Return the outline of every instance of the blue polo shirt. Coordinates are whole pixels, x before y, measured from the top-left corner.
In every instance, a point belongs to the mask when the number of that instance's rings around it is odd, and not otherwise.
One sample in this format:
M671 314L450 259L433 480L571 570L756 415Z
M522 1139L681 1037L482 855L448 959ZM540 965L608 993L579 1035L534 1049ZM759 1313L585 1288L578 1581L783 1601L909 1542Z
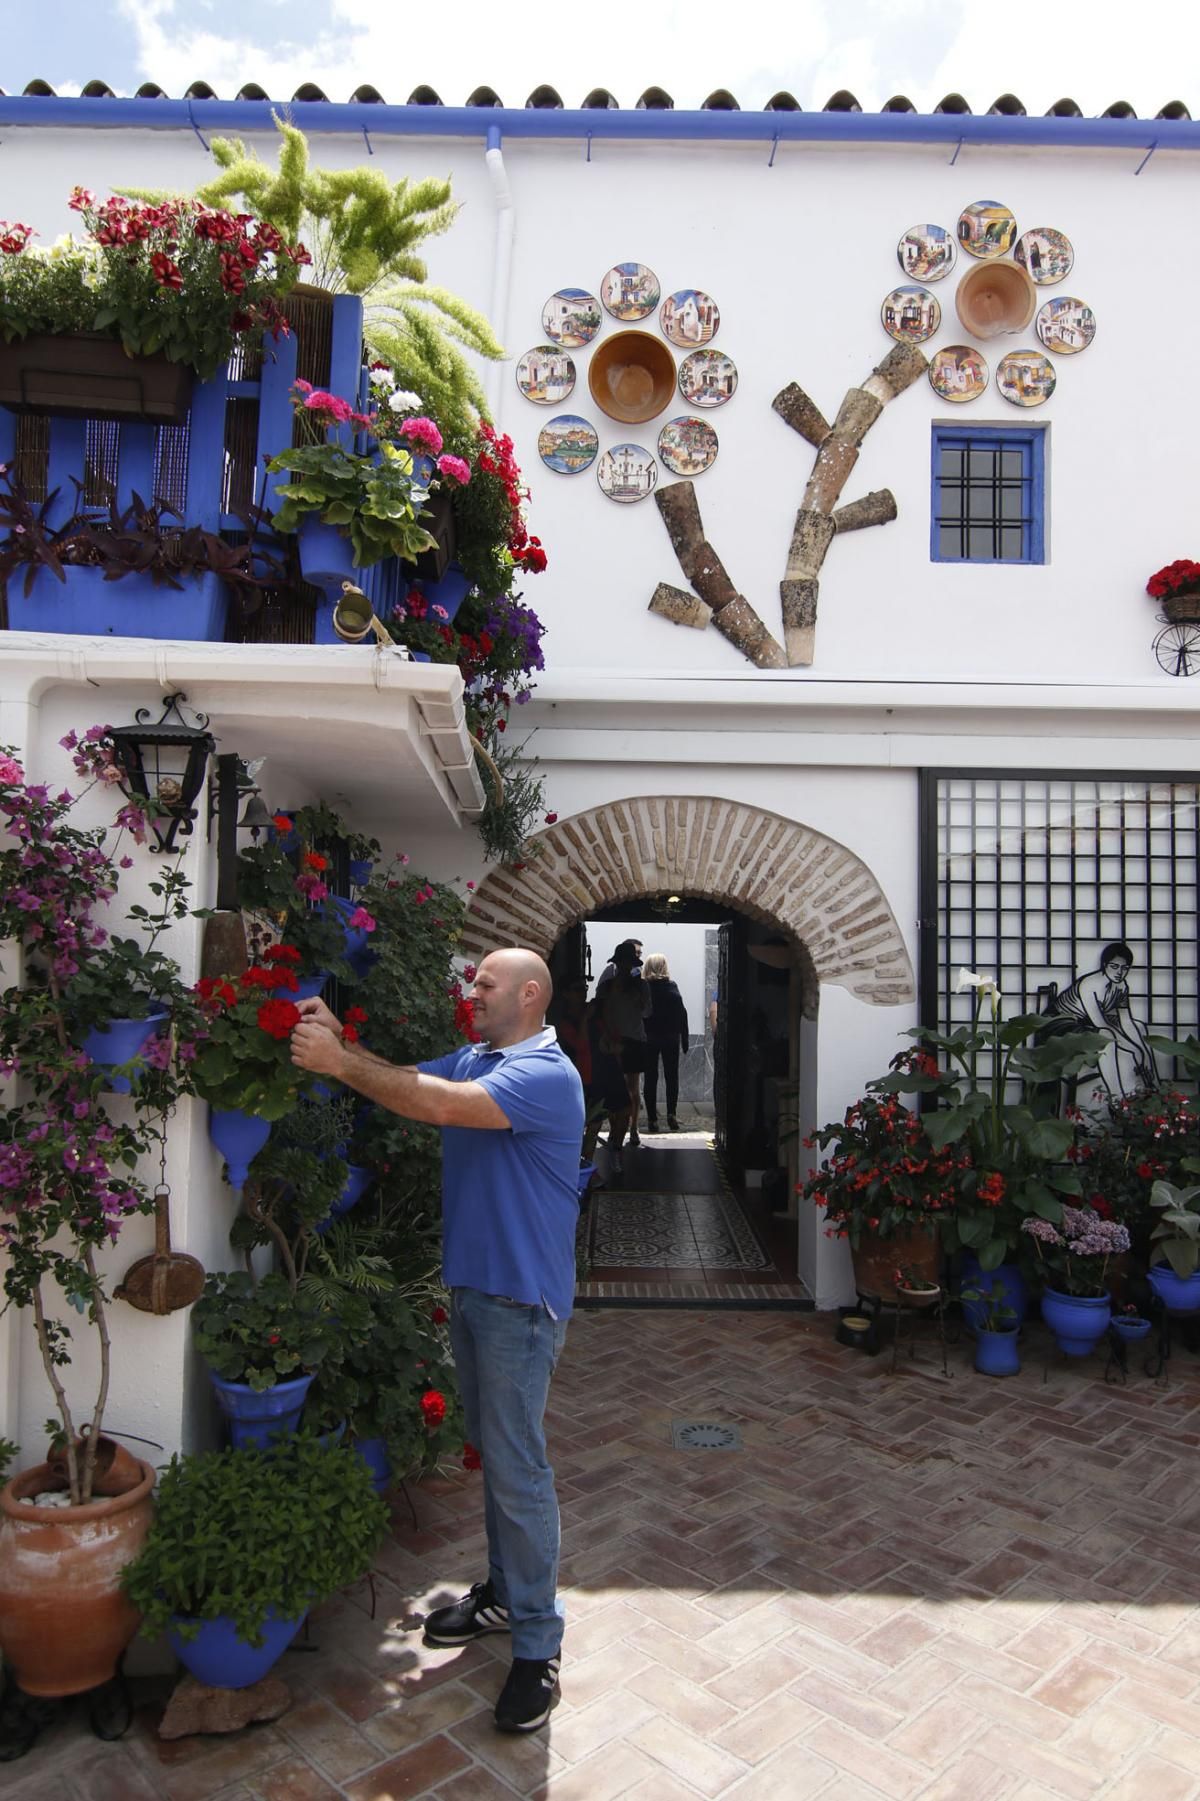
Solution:
M465 1046L441 1058L419 1064L420 1071L455 1081L475 1081L485 1088L509 1120L511 1129L443 1127L443 1278L448 1287L466 1286L531 1305L544 1304L555 1318L565 1319L572 1310L575 1285L575 1240L578 1215L578 1177L585 1112L580 1075L560 1047L552 1027L497 1051L484 1044Z

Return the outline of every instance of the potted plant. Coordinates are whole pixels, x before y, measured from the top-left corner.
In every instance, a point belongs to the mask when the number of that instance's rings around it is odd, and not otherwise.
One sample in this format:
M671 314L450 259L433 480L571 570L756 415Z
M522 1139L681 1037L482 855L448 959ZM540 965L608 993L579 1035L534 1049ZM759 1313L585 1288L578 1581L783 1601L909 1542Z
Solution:
M863 1295L891 1296L898 1267L932 1285L938 1285L941 1261L939 1234L958 1202L958 1178L967 1164L966 1153L957 1147L933 1147L920 1116L903 1106L896 1093L884 1091L890 1078L868 1084L867 1094L847 1111L843 1121L824 1127L803 1142L809 1147L833 1153L807 1180L803 1195L824 1210L827 1233L848 1238L854 1259L856 1288ZM911 1049L892 1059L896 1080L906 1086L933 1062Z
M280 974L275 985L297 999L319 993L331 974L344 980L353 973L346 959L346 935L341 916L325 904L330 900L333 853L314 849L287 815L277 814L275 838L245 850L238 857L237 899L240 909L275 921L280 942L270 950L281 970L285 965L295 978L291 983Z
M1147 1275L1151 1287L1168 1312L1193 1313L1200 1310L1200 1186L1178 1187L1162 1179L1154 1181L1149 1202L1160 1216L1150 1235L1152 1248L1160 1259L1152 1263Z
M974 1311L974 1367L977 1372L995 1376L1019 1374L1020 1365L1018 1339L1021 1322L1009 1301L1007 1288L1003 1281L994 1276L990 1282L979 1282L962 1289L960 1300Z
M338 1322L316 1302L300 1294L284 1272L272 1272L258 1278L245 1271L210 1274L192 1313L194 1343L207 1368L220 1407L230 1421L232 1444L265 1446L295 1430L316 1369L338 1344Z
M895 1298L900 1305L923 1310L937 1303L942 1294L941 1283L931 1280L926 1272L911 1267L899 1266L893 1272Z
M1032 1242L1046 1283L1042 1298L1042 1315L1060 1347L1069 1356L1087 1356L1107 1330L1111 1319L1111 1298L1106 1282L1112 1260L1129 1250L1129 1231L1117 1222L1102 1218L1090 1209L1063 1207L1058 1225L1037 1215L1025 1218L1021 1230Z
M137 1613L120 1591L117 1572L138 1549L150 1522L154 1473L149 1464L136 1464L136 1482L123 1493L111 1492L96 1471L112 1363L108 1303L99 1263L129 1218L155 1206L135 1170L140 1159L162 1144L165 1114L181 1091L175 1067L149 1068L117 1118L107 1112L99 1096L108 1079L75 1045L65 995L98 951L99 911L115 895L120 877L103 832L72 824L73 795L28 780L18 757L0 746L0 935L23 953L24 981L0 996L0 1078L18 1074L21 1084L0 1109L0 1224L5 1248L4 1301L30 1324L55 1403L54 1443L63 1477L47 1461L17 1474L0 1495L0 1647L15 1681L29 1694L59 1695L83 1691L108 1681L137 1626ZM95 1355L91 1400L70 1393L75 1332L93 1340ZM50 1490L64 1505L33 1503ZM81 1410L88 1415L86 1432L76 1426Z
M212 1687L242 1688L262 1679L298 1632L309 1610L364 1574L387 1531L388 1515L360 1461L344 1449L297 1436L270 1449L235 1449L173 1458L161 1476L155 1522L140 1554L122 1575L126 1594L143 1615L146 1633L166 1632L172 1648L197 1680Z
M221 977L204 977L194 986L202 1025L186 1048L191 1091L210 1104L209 1135L225 1159L230 1184L241 1189L246 1184L251 1163L268 1141L272 1123L289 1112L309 1083L290 1061L290 1033L301 1017L294 1002L279 993L280 986L298 985L286 962L276 961L277 953L289 947L267 946L261 961L231 980Z
M1148 580L1146 590L1149 595L1159 601L1164 615L1171 622L1191 621L1200 617L1200 563L1185 558L1176 560L1155 572Z
M302 246L289 244L269 221L204 206L196 200L169 198L151 206L117 195L103 201L77 187L68 203L83 221L86 240L67 239L44 253L31 243L35 233L26 225L0 226L0 403L16 410L89 418L128 418L180 424L187 415L193 374L206 381L227 361L236 343L254 344L266 329L276 335L287 328L279 303L295 283L299 267L310 260Z
M1137 1342L1147 1337L1152 1329L1153 1321L1140 1315L1135 1304L1128 1303L1112 1316L1111 1327L1121 1339L1127 1342Z

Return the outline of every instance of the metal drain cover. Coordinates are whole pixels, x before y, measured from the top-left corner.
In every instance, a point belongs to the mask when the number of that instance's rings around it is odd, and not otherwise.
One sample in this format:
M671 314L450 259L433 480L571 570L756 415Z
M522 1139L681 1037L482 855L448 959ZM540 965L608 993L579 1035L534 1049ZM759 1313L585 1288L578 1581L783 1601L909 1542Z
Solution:
M740 1450L742 1446L741 1434L737 1428L724 1422L696 1420L673 1420L672 1425L672 1441L674 1449L685 1450Z

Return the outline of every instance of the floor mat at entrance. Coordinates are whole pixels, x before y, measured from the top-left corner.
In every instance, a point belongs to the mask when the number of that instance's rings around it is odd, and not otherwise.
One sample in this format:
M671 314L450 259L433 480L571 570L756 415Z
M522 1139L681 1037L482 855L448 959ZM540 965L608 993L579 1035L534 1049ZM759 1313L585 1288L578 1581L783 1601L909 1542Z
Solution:
M604 1190L594 1195L591 1205L590 1265L596 1276L606 1267L717 1270L763 1270L773 1266L733 1195L679 1194Z

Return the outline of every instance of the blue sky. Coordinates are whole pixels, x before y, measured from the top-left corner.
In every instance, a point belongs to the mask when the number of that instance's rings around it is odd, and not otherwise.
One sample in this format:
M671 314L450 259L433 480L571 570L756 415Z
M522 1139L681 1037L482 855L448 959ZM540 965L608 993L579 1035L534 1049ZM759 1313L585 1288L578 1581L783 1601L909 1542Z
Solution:
M11 94L38 76L67 93L98 76L123 93L150 79L175 95L200 78L228 97L250 79L285 99L305 80L315 80L336 100L368 80L395 103L424 81L454 104L482 82L495 87L507 104L520 105L534 86L548 80L574 105L593 86L607 86L627 105L652 82L668 87L679 105L697 105L713 88L728 86L745 106L759 106L780 87L791 90L804 107L820 107L838 87L849 86L869 110L899 91L927 111L948 91L961 91L978 111L1004 91L1014 91L1036 112L1068 93L1090 114L1123 97L1144 117L1178 96L1200 116L1200 9L1181 0L1096 0L1080 11L1056 14L1038 0L788 0L663 0L639 9L636 33L621 26L622 8L554 9L540 0L453 0L453 7L369 0L150 0L59 0L54 13L8 0L0 49L0 87Z

